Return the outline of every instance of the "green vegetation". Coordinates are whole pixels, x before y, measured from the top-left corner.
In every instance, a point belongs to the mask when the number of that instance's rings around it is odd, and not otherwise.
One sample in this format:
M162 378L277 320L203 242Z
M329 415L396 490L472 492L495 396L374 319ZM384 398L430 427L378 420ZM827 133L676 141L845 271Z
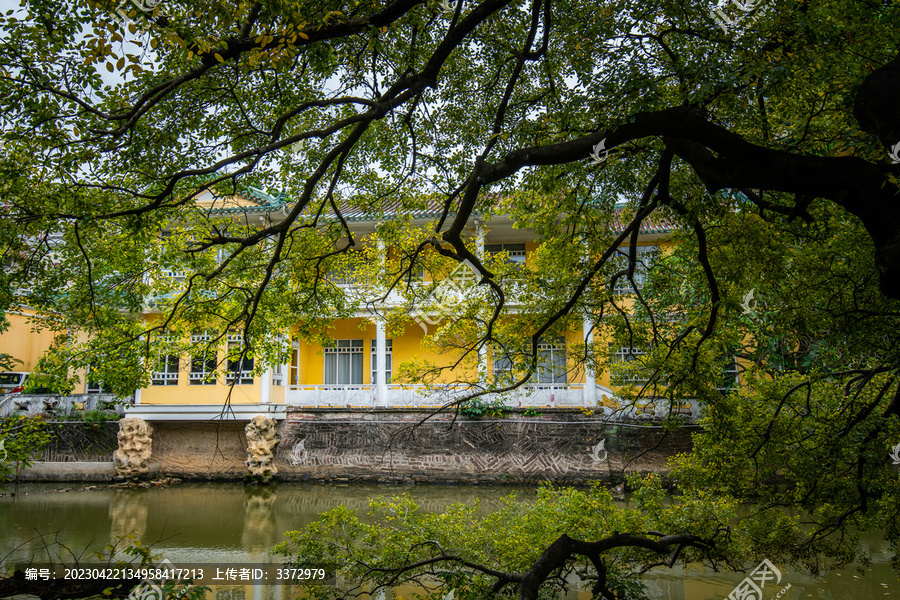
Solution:
M313 589L315 598L347 598L358 592L413 582L422 586L427 598L443 598L452 589L458 599L519 596L557 599L567 586L565 578L574 572L596 590L615 594L618 599L643 598L639 568L664 559L673 553L686 560L724 565L748 554L768 552L772 561L783 557L772 547L797 536L799 521L773 513L766 519L764 536L755 524L724 529L724 524L738 519L738 504L711 494L684 494L672 502L656 477L631 482L637 487L627 508L615 503L607 490L597 485L588 490L541 488L534 502L523 502L515 495L506 498L502 510L483 515L478 506L454 505L441 514L423 513L409 496L372 499L370 517L362 522L355 512L342 507L328 512L304 530L287 533L290 540L278 546L273 553L300 567L319 567L336 574L346 585L339 589L328 586ZM671 539L658 532L678 531L689 518L694 535ZM560 533L567 535L572 548L568 555L555 553L548 548L561 552ZM554 575L539 587L545 577L538 575L543 568Z
M49 427L42 417L29 417L19 416L0 419L0 484L10 481L17 482L22 469L31 466L34 459L53 438Z
M115 421L121 418L117 413L111 411L96 409L91 410L77 411L73 411L67 416L67 420L78 421L82 421L86 423L99 423L109 421Z
M190 353L190 332L209 328L209 346L221 347L229 330L240 333L256 369L288 361L291 344L276 333L325 343L332 320L354 315L392 290L403 294L404 304L384 311L391 335L405 333L413 308L440 308L442 318L423 343L441 362L415 358L393 369L395 381L433 385L454 374L473 391L458 404L486 415L483 394L507 392L542 375L541 342L592 325L596 343L567 346L572 372L611 370L632 402L697 399L707 426L693 453L673 462L680 497L676 519L654 514L655 490L621 526L640 537L650 528L714 546L737 563L779 556L815 571L822 562L865 561L853 532L879 530L897 550L900 479L889 453L900 441L900 127L895 101L900 95L900 3L839 0L781 0L727 8L736 24L723 30L712 15L712 0L465 0L444 5L416 0L231 3L161 2L148 12L126 4L131 22L118 22L111 3L32 1L0 18L0 192L5 206L1 226L0 314L20 304L42 312L34 327L65 331L37 369L53 389L68 390L70 373L87 366L118 395L146 385L159 355ZM477 217L489 230L500 215L541 242L524 267L480 251L470 233ZM394 551L393 566L429 550L415 535L370 534L372 559ZM258 199L262 212L216 213L196 199L208 191L223 199L237 193ZM433 293L465 260L477 270L458 299L440 304ZM529 555L471 556L518 570L561 538L536 536ZM638 254L639 231L673 231L676 245L654 256ZM607 536L601 515L584 506L596 523L561 521L574 535ZM504 372L494 380L474 368L485 351L504 357ZM386 216L363 241L348 214ZM443 541L454 551L465 552L470 529L458 527ZM610 586L636 594L618 569L608 562ZM524 599L543 592L545 578L519 590ZM804 523L773 517L785 508L807 516ZM345 294L337 281L354 281L359 295ZM161 314L160 322L141 319L148 305ZM608 341L630 350L611 360ZM723 508L742 505L740 520Z
M476 398L465 402L460 405L458 411L461 415L472 418L479 418L484 416L497 417L503 417L507 415L509 411L504 406L502 400L496 400L490 401L480 398Z

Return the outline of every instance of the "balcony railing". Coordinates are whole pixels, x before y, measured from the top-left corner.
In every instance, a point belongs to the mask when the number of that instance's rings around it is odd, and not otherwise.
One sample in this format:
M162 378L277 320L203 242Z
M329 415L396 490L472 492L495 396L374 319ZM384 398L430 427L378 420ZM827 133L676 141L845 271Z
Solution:
M367 384L341 384L337 385L292 385L286 388L285 403L288 407L305 408L345 407L352 408L437 408L460 398L472 390L460 386L430 387L419 385L388 384L386 398L378 398L377 385ZM669 413L669 403L666 399L645 400L633 407L619 400L612 391L601 386L596 387L596 401L588 401L583 384L531 384L503 395L503 404L510 408L589 408L600 414L639 419L663 416ZM695 401L675 403L672 413L693 421L699 417L699 408ZM497 394L487 394L481 398L489 402L502 398Z

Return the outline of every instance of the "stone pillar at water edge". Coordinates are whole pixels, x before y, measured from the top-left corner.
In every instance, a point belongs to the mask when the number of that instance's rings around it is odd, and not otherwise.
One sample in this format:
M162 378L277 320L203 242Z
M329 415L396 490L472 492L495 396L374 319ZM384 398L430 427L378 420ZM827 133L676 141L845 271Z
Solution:
M276 430L277 421L259 414L251 419L245 429L248 446L248 455L246 463L248 469L245 475L245 480L261 483L268 483L277 472L274 462L275 451L280 441L280 437Z
M119 420L118 448L114 454L115 471L118 477L131 478L138 478L148 475L151 456L152 438L153 429L150 424L142 419L132 417Z

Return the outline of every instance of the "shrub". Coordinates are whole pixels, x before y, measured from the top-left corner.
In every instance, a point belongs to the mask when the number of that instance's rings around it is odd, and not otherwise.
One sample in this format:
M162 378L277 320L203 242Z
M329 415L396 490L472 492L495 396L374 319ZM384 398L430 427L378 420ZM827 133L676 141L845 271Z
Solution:
M0 420L0 484L11 480L17 482L22 469L31 465L35 456L39 455L47 444L54 438L47 422L41 417L12 416Z

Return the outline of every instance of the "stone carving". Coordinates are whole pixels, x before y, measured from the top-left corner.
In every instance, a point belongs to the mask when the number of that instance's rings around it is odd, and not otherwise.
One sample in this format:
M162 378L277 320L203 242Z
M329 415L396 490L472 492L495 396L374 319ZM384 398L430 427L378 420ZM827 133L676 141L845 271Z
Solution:
M116 474L121 477L135 478L147 475L149 471L149 463L151 456L152 437L153 430L152 426L141 418L123 418L119 423L119 431L117 435L118 443L118 448L114 454L114 459Z
M251 419L245 429L248 446L248 455L246 463L248 469L245 478L260 483L268 483L277 472L276 468L273 463L276 449L280 441L280 437L276 430L276 421L260 414Z
M296 443L290 455L289 461L291 465L296 466L302 464L306 458L307 452L305 448L305 444L306 438L305 438Z
M592 457L594 461L599 462L607 460L608 456L608 452L605 448L606 439L604 438L597 444L593 447L592 452Z

